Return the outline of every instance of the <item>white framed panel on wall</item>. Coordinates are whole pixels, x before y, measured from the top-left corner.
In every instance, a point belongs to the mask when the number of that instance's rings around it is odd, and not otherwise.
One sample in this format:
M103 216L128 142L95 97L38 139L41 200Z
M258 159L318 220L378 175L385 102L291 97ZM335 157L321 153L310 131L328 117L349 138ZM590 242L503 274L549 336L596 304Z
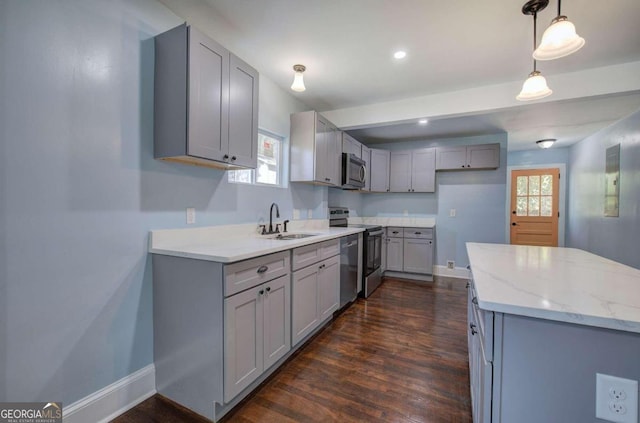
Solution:
M560 214L558 221L558 247L565 247L566 206L567 177L566 164L562 163L550 163L548 164L522 165L508 166L507 170L505 212L505 243L510 244L511 201L510 197L511 189L511 177L512 171L526 169L530 170L535 169L544 169L555 168L559 169L560 178L559 185L559 205L558 210Z

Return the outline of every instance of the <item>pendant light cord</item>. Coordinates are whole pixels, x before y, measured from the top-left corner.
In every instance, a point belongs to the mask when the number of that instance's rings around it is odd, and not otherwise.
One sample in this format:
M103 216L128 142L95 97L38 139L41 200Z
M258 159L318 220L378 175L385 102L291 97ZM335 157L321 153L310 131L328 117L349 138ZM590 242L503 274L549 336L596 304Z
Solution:
M536 49L537 29L537 10L533 15L534 24L533 39L533 51L537 50ZM534 67L533 71L536 72L537 68L537 63L535 59L534 60Z
M561 14L561 0L558 0L558 16L562 15Z

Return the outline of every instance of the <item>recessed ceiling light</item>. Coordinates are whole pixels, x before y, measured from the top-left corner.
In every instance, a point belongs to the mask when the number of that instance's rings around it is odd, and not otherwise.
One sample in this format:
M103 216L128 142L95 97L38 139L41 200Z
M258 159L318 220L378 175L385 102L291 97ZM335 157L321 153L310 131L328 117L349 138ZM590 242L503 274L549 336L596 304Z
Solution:
M396 51L393 56L394 56L395 59L402 59L406 57L407 53L405 51L399 50L400 51Z
M417 122L421 125L426 125L428 123L428 119L421 119Z

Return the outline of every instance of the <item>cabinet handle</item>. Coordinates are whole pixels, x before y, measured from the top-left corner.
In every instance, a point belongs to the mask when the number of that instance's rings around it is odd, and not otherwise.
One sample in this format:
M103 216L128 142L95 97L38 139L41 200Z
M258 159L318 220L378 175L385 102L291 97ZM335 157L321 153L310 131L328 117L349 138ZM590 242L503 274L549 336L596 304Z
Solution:
M423 233L420 232L414 232L414 234L419 235Z
M266 272L268 270L268 266L264 265L260 266L257 270L257 273L261 274Z
M476 305L478 305L478 301L477 297L473 297L472 299L472 303Z
M269 287L267 287L266 290L267 293L270 292L271 288Z
M229 155L227 154L226 153L223 157L223 160L225 160L229 159Z
M392 231L393 234L397 234L400 232L396 231Z
M467 281L466 286L467 290L470 286L470 282L468 281Z
M476 330L476 325L472 323L471 322L469 326L471 330L471 334L474 335L478 333Z
M259 295L263 295L264 294L264 290L260 290L259 293Z
M467 166L465 165L460 166L463 168Z
M236 156L232 156L231 159L233 161L234 161L238 158Z

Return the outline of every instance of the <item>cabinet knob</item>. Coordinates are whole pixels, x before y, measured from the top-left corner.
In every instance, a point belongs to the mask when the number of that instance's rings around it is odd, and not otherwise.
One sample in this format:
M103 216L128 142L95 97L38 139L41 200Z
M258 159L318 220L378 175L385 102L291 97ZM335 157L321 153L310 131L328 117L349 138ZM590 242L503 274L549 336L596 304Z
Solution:
M266 272L268 270L268 266L264 265L260 266L257 270L257 273L261 274Z
M463 168L467 166L463 165L461 167Z
M259 293L259 295L263 295L264 294L264 290L260 290Z
M226 153L223 157L223 160L225 160L229 159L229 155L227 154Z
M271 288L269 287L267 287L266 290L266 292L270 292Z
M470 282L468 281L467 281L466 286L467 290L470 286Z
M473 297L472 299L472 303L476 305L478 305L478 301L477 297Z
M469 328L470 326L471 334L473 335L477 334L476 325L472 323L470 323Z

